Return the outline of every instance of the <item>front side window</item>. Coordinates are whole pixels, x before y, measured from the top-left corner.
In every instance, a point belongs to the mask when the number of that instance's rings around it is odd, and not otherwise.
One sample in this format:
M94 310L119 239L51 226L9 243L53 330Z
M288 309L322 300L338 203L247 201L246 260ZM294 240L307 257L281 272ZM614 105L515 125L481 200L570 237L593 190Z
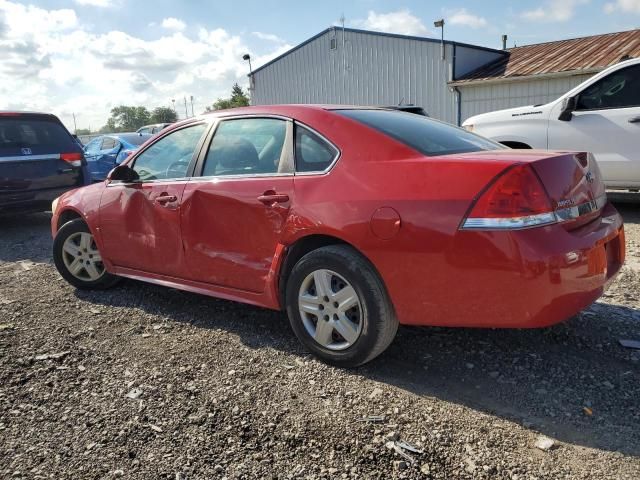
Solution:
M505 147L488 139L466 131L460 128L419 115L391 110L373 109L355 109L351 110L336 110L335 112L374 129L402 143L427 156L433 156L491 150L504 149Z
M577 110L591 110L634 107L640 106L640 65L635 65L612 73L601 79L584 90L578 97L577 106Z
M181 178L185 177L194 152L206 128L206 124L199 124L180 129L165 136L145 150L136 158L133 167L142 182L148 181Z
M311 131L296 124L295 153L296 172L320 172L326 170L332 163L338 154L336 148Z
M218 127L209 148L202 173L203 176L249 175L282 173L280 168L287 163L282 161L283 157L287 126L287 122L283 120L270 118L247 118L226 120L222 121Z

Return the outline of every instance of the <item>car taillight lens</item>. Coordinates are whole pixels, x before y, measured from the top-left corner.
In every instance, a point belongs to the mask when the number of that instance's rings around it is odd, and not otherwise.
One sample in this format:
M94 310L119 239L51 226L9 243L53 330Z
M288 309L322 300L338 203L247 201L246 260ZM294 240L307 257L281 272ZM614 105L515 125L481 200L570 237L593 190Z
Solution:
M518 229L555 223L557 219L552 207L551 202L539 178L529 165L515 165L502 174L484 191L476 201L461 227L463 229L483 229L487 230L502 229Z
M64 153L60 154L60 159L70 164L75 167L80 167L82 164L83 154L81 153L74 152L72 153Z

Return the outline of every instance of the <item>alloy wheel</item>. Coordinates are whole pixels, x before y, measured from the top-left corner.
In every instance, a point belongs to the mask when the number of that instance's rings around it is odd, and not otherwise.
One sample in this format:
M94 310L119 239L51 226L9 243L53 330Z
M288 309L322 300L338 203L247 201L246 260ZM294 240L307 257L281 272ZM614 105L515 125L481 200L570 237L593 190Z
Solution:
M321 269L314 271L307 276L302 283L299 291L298 302L299 311L306 331L319 345L331 350L343 350L350 347L358 340L363 328L363 312L360 300L355 290L346 279L331 270Z
M62 256L66 269L75 277L84 281L94 281L98 280L104 275L105 271L101 256L98 250L93 237L90 233L82 232L78 232L70 235L64 242L62 249Z

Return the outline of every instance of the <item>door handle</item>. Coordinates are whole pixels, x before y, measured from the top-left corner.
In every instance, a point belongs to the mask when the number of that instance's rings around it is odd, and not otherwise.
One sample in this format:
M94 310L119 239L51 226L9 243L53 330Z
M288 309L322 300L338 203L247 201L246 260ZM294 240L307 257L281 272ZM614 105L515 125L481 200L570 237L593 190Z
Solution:
M640 123L640 116L635 116L637 117L633 117L628 120L629 123Z
M155 202L162 205L166 203L175 202L177 201L177 196L173 195L162 194L155 198Z
M289 196L286 194L280 194L273 192L274 193L269 192L265 192L265 193L257 198L262 203L266 205L272 205L276 203L283 203L289 201Z

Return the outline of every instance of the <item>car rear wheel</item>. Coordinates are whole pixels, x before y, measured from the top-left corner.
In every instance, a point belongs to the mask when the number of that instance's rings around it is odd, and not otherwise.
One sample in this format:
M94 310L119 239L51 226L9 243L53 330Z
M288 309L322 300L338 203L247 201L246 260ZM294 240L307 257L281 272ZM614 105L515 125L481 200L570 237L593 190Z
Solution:
M94 238L85 222L81 219L75 219L63 225L58 231L54 240L53 249L54 262L59 272L64 279L75 287L83 289L104 289L113 286L120 278L108 273L105 268Z
M305 347L317 356L328 363L344 367L354 367L368 362L384 351L395 337L398 324L393 308L382 282L372 265L361 255L352 248L344 245L332 245L315 250L302 257L293 268L286 285L286 306L292 329Z

